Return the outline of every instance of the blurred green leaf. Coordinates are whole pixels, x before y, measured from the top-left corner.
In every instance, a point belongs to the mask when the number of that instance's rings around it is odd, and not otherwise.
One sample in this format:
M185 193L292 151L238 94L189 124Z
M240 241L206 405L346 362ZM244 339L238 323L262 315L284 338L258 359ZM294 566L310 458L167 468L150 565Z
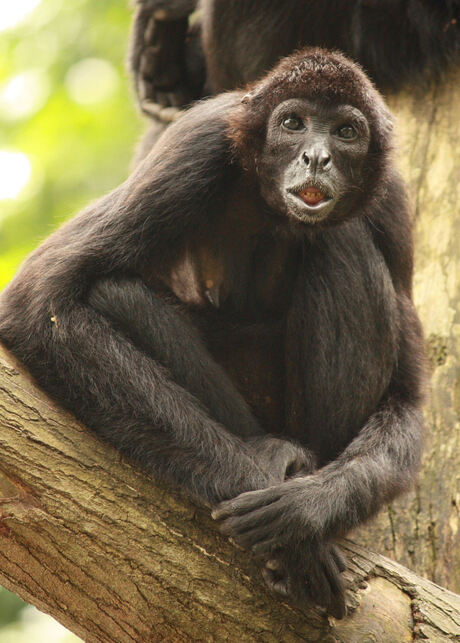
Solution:
M131 17L127 0L72 0L71 4L60 0L42 0L39 6L15 27L0 33L0 150L25 154L31 162L32 172L29 182L15 199L0 201L0 289L10 280L23 258L44 238L62 222L93 199L115 187L126 178L133 148L143 126L135 107L125 67L125 61ZM93 83L94 97L89 96Z
M8 624L17 620L20 612L27 604L14 594L1 587L0 588L0 628Z

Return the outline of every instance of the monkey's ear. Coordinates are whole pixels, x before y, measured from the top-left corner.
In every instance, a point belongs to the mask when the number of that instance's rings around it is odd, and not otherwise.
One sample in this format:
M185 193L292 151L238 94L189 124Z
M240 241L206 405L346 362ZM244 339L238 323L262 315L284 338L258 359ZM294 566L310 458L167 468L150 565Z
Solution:
M251 91L249 92L248 92L242 97L240 102L243 104L248 104L251 100L255 92Z
M251 103L256 105L259 104L265 95L263 91L268 84L268 81L264 79L264 80L254 83L248 86L247 90L240 100L240 104L246 105Z

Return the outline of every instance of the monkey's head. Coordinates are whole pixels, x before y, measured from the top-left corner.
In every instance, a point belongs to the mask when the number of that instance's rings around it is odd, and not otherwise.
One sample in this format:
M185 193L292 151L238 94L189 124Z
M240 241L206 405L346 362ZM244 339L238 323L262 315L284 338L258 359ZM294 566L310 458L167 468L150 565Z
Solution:
M256 173L262 196L273 211L297 222L313 225L326 224L342 221L362 211L376 196L391 148L391 117L380 95L360 68L342 55L318 49L310 49L286 58L262 81L253 85L230 120L229 135L244 167Z

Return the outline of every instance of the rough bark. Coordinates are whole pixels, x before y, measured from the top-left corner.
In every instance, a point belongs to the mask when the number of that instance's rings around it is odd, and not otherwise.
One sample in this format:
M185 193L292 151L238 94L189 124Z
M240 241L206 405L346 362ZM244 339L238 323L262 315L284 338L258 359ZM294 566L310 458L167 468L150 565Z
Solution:
M455 641L460 637L460 597L421 578L396 563L347 541L343 545L350 562L348 571L350 616L340 622L313 608L299 610L269 595L260 579L259 569L249 555L236 549L219 535L206 510L195 506L143 476L67 414L62 412L19 372L17 364L0 347L0 583L54 617L88 642L192 642L202 641L277 642L318 641L348 643L371 641L399 643L426 638L431 641Z
M430 400L426 408L426 442L422 473L415 489L383 512L371 526L354 535L358 541L401 562L417 572L454 591L460 592L460 539L459 535L460 503L460 214L460 68L452 71L438 85L425 90L412 87L407 91L389 98L389 103L397 118L398 144L397 153L401 168L409 186L415 216L416 268L414 288L415 302L424 326L427 342L427 350L432 372Z

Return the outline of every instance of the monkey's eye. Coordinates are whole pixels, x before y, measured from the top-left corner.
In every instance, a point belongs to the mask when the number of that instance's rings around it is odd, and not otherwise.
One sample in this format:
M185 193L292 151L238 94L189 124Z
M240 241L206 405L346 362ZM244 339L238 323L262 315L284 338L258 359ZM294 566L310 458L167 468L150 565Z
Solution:
M357 137L357 133L353 126L349 125L343 125L337 129L336 134L339 138L350 140L354 139Z
M292 115L283 119L282 124L283 127L289 130L298 130L303 129L304 126L302 120L298 117L294 115Z

